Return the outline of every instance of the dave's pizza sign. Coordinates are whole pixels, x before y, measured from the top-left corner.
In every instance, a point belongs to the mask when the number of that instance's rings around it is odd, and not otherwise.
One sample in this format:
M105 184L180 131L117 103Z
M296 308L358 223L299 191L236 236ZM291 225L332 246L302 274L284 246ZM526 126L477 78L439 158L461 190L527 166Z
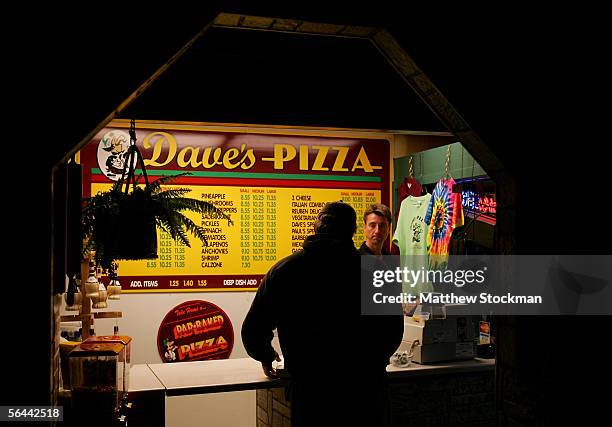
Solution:
M159 328L157 341L158 351L162 361L169 363L201 360L228 359L233 348L234 336L233 328L230 320L226 313L219 307L209 302L201 300L192 300L180 304L169 311L163 320Z

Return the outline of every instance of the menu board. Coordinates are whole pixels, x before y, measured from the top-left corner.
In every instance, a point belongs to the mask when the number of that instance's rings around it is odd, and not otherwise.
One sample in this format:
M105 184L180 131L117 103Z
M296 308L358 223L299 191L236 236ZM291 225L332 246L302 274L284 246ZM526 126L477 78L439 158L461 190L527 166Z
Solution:
M189 176L179 177L166 187L179 187L191 190L185 196L210 202L230 217L232 222L205 214L183 212L192 220L204 228L207 238L207 245L189 234L190 247L174 241L168 234L158 229L158 260L119 261L119 279L124 292L171 292L236 291L255 290L267 270L284 257L301 249L304 239L313 232L314 222L324 203L341 200L356 208L358 224L354 242L358 248L364 240L361 217L367 206L373 203L389 203L389 140L378 140L284 135L245 134L173 130L170 124L161 132L139 126L143 143L139 144L150 180L162 175L190 172ZM124 130L119 127L105 128L82 152L81 159L85 171L84 192L89 195L110 189L118 174L120 163L111 168L112 139L125 139ZM226 148L206 171L204 159L199 163L194 153L204 153L211 148L213 160L219 147ZM223 153L227 154L234 147L234 154L244 152L245 163L237 163L233 170L227 170L235 163L223 162ZM176 142L175 149L168 143L170 139ZM173 161L164 162L173 154ZM247 153L247 147L257 147ZM252 164L249 169L239 167ZM159 138L167 144L162 147Z

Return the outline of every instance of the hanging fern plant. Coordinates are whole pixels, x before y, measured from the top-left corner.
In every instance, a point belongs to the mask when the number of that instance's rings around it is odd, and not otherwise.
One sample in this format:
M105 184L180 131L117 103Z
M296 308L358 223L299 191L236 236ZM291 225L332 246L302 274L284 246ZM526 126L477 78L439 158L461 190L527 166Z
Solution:
M95 251L96 261L105 269L110 267L110 263L116 259L146 259L157 258L157 227L169 234L175 241L190 247L189 233L199 239L203 245L207 245L206 233L203 228L184 214L188 212L197 212L208 218L227 220L229 225L233 224L231 218L209 202L185 197L191 190L186 188L161 188L179 177L191 174L187 172L172 176L160 177L144 188L136 187L128 194L122 191L122 181L115 182L111 190L99 193L85 200L82 212L82 228L84 235L84 258L91 250Z
M181 176L190 175L189 172L171 176L160 177L150 184L142 155L136 145L136 136L135 121L132 119L130 129L130 145L127 151L121 177L109 191L99 193L85 200L82 213L82 230L84 234L83 258L87 258L91 250L95 251L96 262L105 269L109 269L112 261L121 259L136 260L157 258L157 226L167 233L176 241L190 247L188 232L207 244L205 230L185 215L186 211L196 212L208 217L227 220L228 224L232 224L231 218L210 203L205 201L183 197L191 190L183 188L162 189L162 185L167 184ZM135 167L139 162L142 174L137 177ZM144 176L144 189L138 185L141 176Z

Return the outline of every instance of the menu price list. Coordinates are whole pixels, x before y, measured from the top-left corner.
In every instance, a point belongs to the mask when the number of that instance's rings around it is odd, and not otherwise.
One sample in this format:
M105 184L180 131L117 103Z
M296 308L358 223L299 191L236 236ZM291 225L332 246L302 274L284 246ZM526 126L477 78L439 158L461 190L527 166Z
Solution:
M158 258L153 260L146 260L146 269L160 269L183 268L185 267L186 246L180 242L175 242L167 232L158 230Z
M183 275L158 276L154 277L140 276L120 276L120 281L122 285L122 292L128 293L169 291L170 292L199 292L225 290L254 290L258 287L263 275L243 274L236 274L232 275L195 275L191 276Z
M200 268L204 270L222 270L234 254L231 243L231 230L234 226L221 216L215 213L202 213L200 218L202 227L207 239L206 245L201 245L200 258ZM223 191L219 191L220 187L213 192L201 193L201 198L215 207L234 221L236 216L239 212L236 201L232 196Z
M364 224L363 219L363 215L369 206L376 203L380 203L380 191L341 191L341 199L352 206L355 210L357 214L357 229L353 239L355 246L359 248L365 239L363 227Z
M326 203L326 201L321 201L313 200L313 194L298 194L291 194L291 252L295 252L300 250L305 239L314 232L314 224L321 209Z
M355 209L357 216L357 229L353 239L355 246L359 247L364 240L363 225L363 214L369 205L376 203L380 203L380 191L348 190L308 190L308 193L296 194L292 194L291 198L292 230L291 228L292 242L292 253L300 250L302 243L306 237L314 232L314 224L321 209L327 202L334 201L342 201L350 205ZM335 194L330 198L329 193Z
M193 185L183 186L192 190L188 197L198 194L200 199L209 202L231 217L232 224L215 214L183 213L193 221L203 227L207 238L207 245L203 245L197 238L189 234L190 247L175 241L165 232L159 231L158 259L142 261L120 261L119 274L122 285L126 282L121 278L140 280L144 292L145 282L157 282L157 286L174 290L219 287L230 289L256 288L261 278L271 266L284 257L301 249L304 239L314 233L314 223L322 207L328 202L341 200L353 206L357 213L357 231L354 237L355 246L359 247L363 241L363 213L370 204L381 202L381 190L366 190L323 188L252 187L204 187ZM92 191L105 190L92 185Z
M240 265L241 269L254 269L259 272L263 263L270 265L278 260L277 229L278 219L277 214L278 202L276 189L240 188Z

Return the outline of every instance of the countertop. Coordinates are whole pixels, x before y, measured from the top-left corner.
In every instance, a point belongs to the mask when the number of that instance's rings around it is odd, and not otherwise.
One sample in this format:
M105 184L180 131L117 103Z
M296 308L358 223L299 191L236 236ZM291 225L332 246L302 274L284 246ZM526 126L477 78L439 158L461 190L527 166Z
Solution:
M400 368L390 365L386 368L388 376L391 380L407 377L417 376L460 373L486 371L495 369L495 359L485 359L476 358L468 360L441 362L430 364L425 364L411 363L407 368Z
M215 360L178 363L141 364L131 366L129 392L140 392L165 390L166 396L174 396L248 390L277 387L283 386L283 380L267 378L263 372L260 363L250 358ZM494 370L495 364L495 359L477 359L423 365L414 363L405 368L399 368L389 365L387 369L389 380L394 381L409 377L418 376L461 373Z
M240 358L238 359L230 359L174 363L147 364L150 369L166 388L166 392L168 396L235 391L277 387L282 385L282 380L274 380L267 378L264 374L260 363L250 358Z
M166 391L166 388L156 376L147 364L139 364L130 366L130 375L128 389L130 394L135 394L143 392Z

